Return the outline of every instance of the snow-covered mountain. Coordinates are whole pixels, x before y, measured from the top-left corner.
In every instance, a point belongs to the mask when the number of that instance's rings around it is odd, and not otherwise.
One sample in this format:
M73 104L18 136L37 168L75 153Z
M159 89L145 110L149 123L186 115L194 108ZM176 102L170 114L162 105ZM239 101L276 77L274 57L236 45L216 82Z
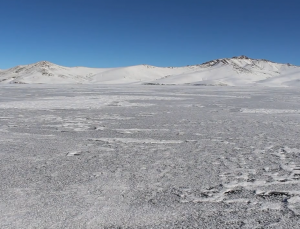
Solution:
M0 72L0 83L29 83L33 84L37 83L46 84L63 84L82 83L91 81L93 76L98 73L109 69L103 69L80 67L74 67L72 68L60 66L46 61L42 61L34 64L17 66L7 70Z
M241 86L252 85L275 86L300 86L300 67L287 64L276 63L262 59L252 59L245 56L228 58L213 60L202 64L182 67L159 67L143 65L115 68L97 68L75 67L64 67L45 61L39 62L34 64L19 66L6 70L0 70L0 83L27 83L32 84L36 83L53 84L125 84L141 84L181 84L204 85L216 85Z
M192 70L188 72L187 71L182 74L173 75L164 79L158 80L159 84L187 84L210 85L225 85L234 86L253 85L276 86L289 86L297 84L300 86L300 67L287 64L276 63L262 59L252 59L245 56L241 56L237 57L213 60L200 65L192 66Z

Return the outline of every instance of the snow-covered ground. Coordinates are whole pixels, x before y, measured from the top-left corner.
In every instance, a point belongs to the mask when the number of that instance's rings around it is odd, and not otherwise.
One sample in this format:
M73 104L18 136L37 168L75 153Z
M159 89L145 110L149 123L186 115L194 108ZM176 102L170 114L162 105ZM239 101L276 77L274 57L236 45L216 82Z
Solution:
M0 71L0 83L6 84L10 83L19 84L169 84L213 85L222 86L260 86L279 87L300 86L300 67L287 64L282 64L260 59L252 59L245 56L238 57L219 59L198 65L179 67L159 67L143 65L115 68L108 68L64 67L45 61L39 62L34 64L19 66L6 70Z
M300 103L300 93L298 89L286 88L228 87L118 85L111 86L89 85L6 85L0 86L0 228L74 228L272 228L300 228Z

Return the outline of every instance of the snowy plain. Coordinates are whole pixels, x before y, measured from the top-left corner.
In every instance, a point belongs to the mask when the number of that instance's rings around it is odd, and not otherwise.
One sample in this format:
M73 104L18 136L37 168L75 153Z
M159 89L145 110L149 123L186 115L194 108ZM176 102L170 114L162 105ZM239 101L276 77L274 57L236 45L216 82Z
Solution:
M27 228L204 228L300 228L300 92L298 88L177 86L159 85L14 85L6 84L0 86L0 229Z

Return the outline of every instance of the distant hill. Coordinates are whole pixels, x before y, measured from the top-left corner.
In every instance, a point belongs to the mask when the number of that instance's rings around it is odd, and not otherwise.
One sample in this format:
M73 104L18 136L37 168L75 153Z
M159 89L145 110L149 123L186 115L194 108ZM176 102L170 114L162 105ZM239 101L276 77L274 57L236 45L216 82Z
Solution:
M180 84L203 85L243 86L255 86L257 85L279 87L296 86L300 86L300 67L288 64L282 64L262 59L252 59L245 56L238 56L238 57L218 59L207 62L202 64L182 67L159 67L143 65L115 68L98 68L76 67L64 67L45 61L39 62L34 64L19 66L5 70L0 70L0 83L41 84Z

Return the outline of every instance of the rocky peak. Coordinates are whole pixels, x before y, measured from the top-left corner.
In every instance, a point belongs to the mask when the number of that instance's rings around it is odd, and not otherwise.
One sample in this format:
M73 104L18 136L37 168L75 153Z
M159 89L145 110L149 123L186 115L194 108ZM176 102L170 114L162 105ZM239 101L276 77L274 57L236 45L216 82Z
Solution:
M46 61L41 61L39 62L35 64L34 63L34 67L37 67L48 68L54 65L53 63Z
M244 55L242 55L240 56L232 57L232 59L252 59Z

